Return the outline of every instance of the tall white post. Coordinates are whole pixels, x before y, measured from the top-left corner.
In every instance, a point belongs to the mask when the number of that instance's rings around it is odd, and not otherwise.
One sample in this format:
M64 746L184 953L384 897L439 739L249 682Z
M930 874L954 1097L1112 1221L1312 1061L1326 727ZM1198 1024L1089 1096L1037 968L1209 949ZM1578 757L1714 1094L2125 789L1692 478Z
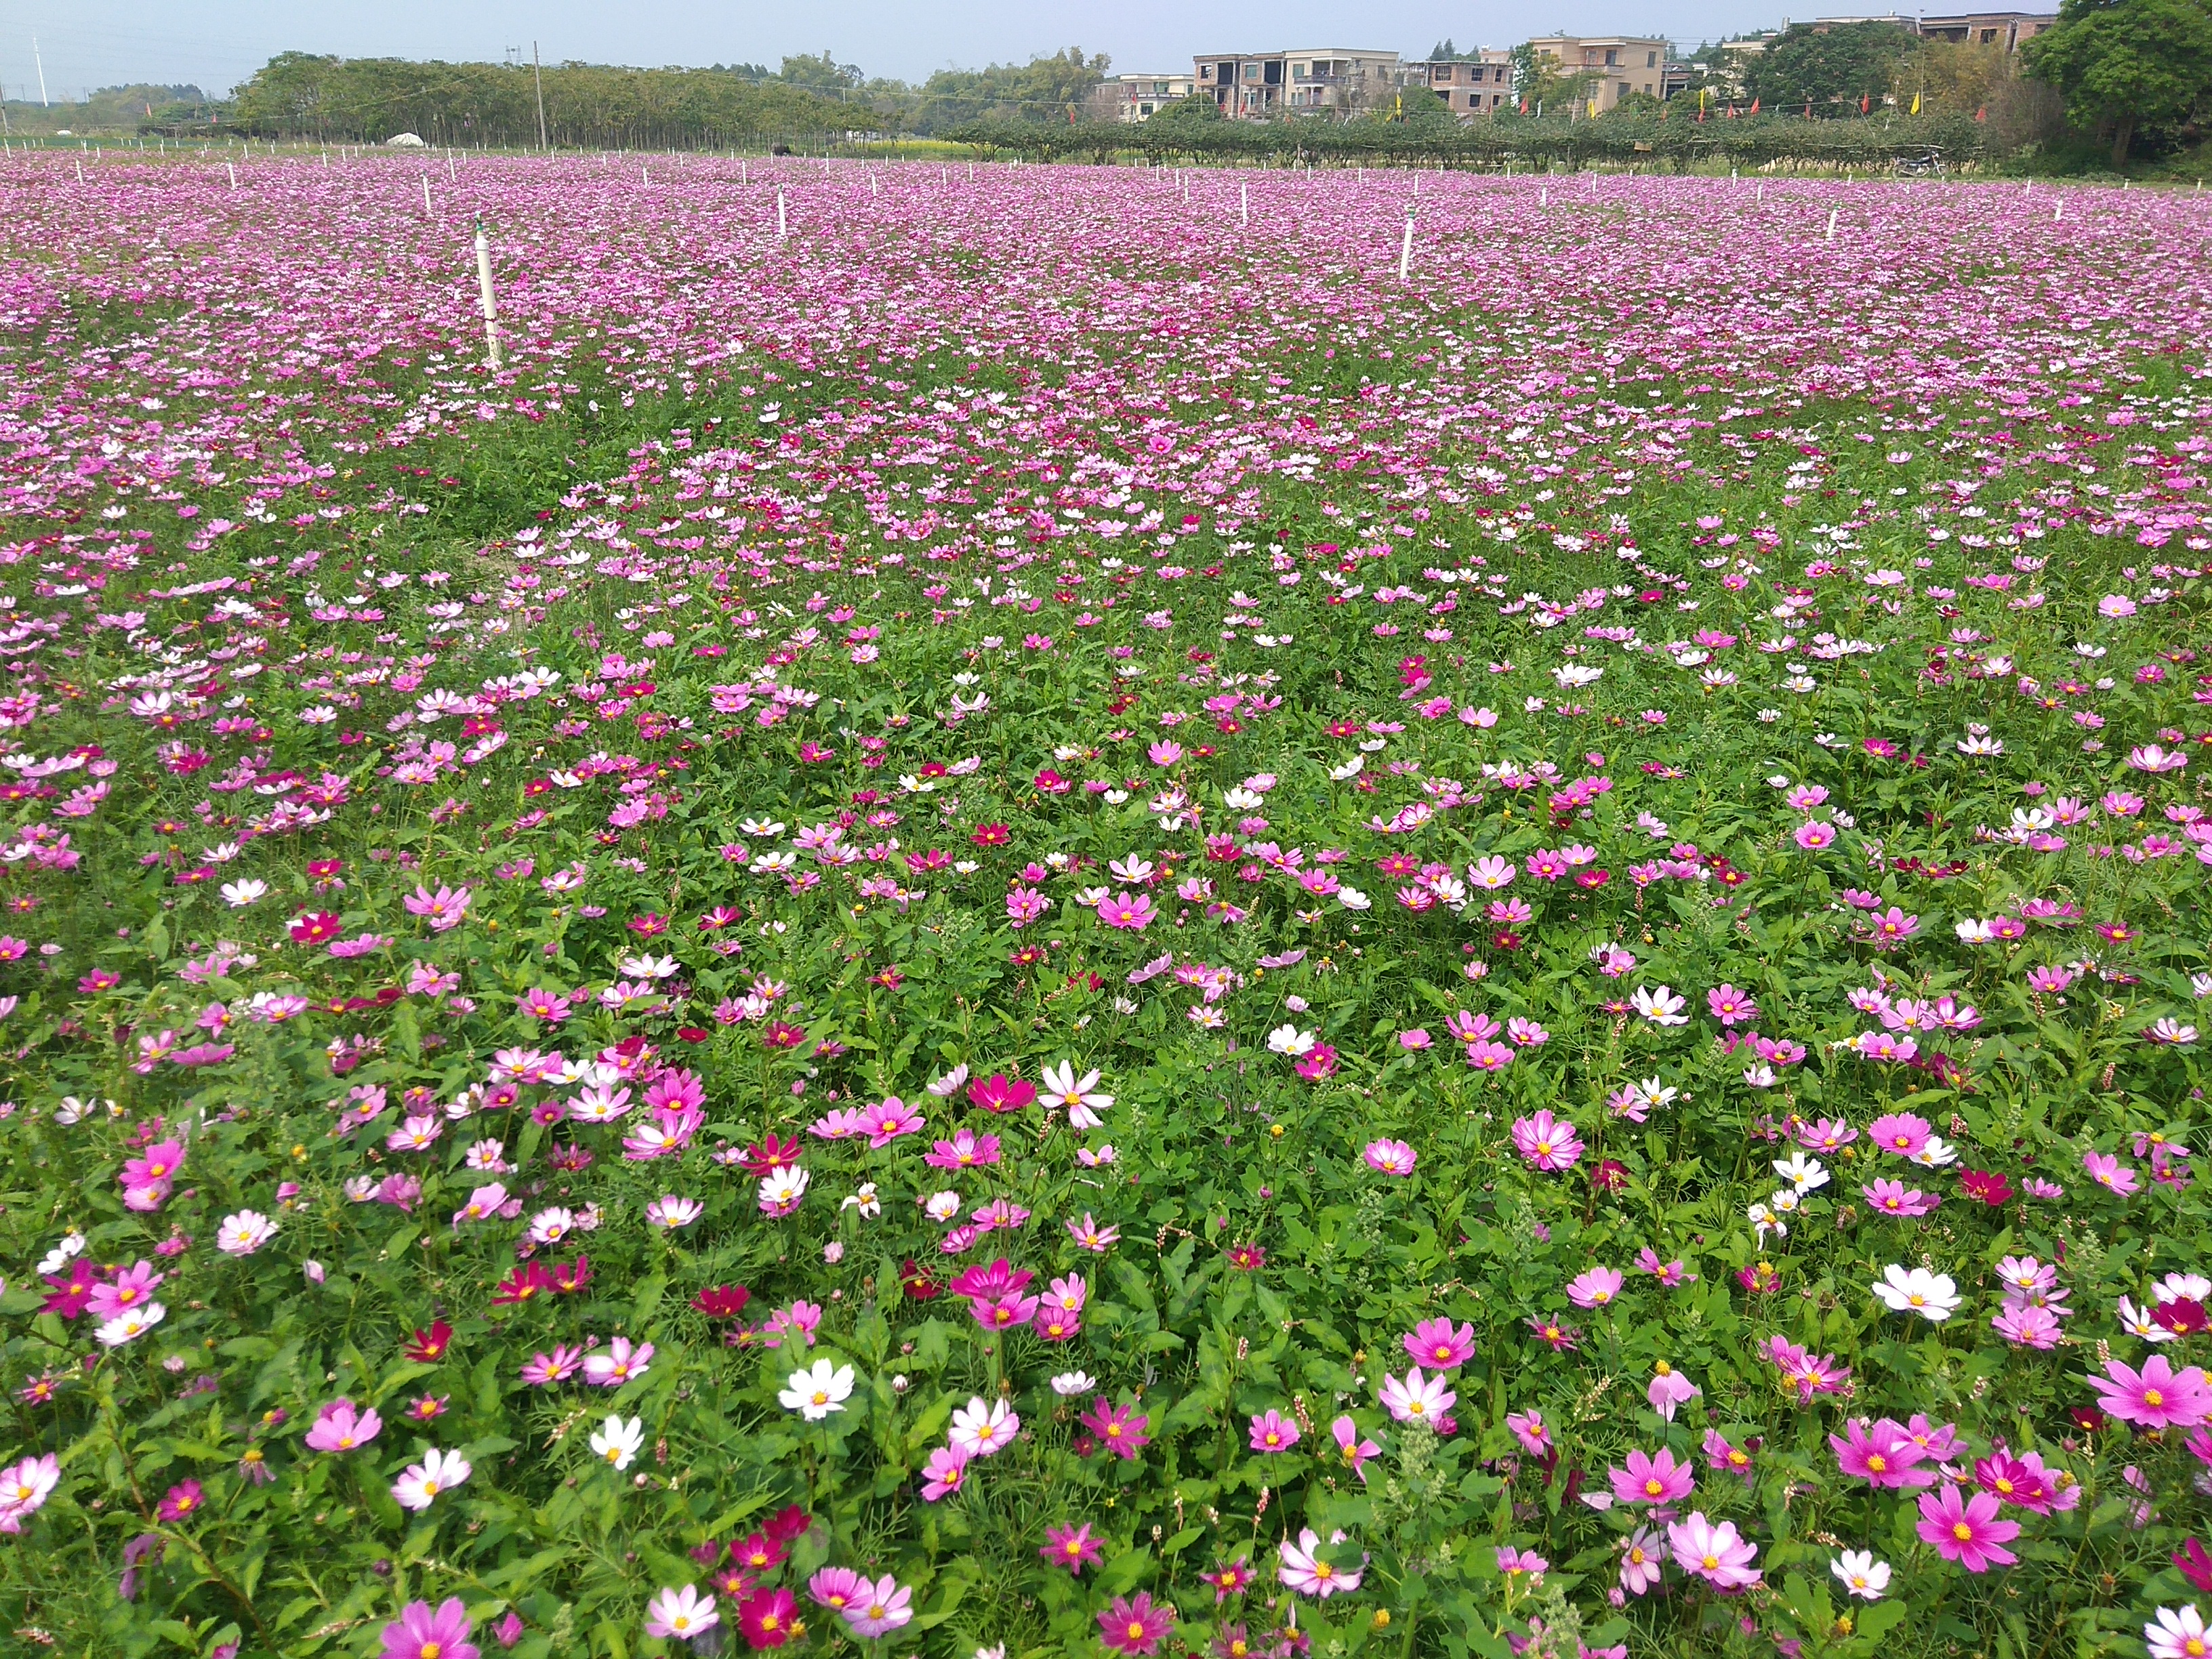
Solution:
M497 313L493 283L489 245L480 216L476 222L474 244L482 310L487 340L489 367L495 372L501 368L502 362L497 326Z
M1827 218L1825 240L1832 243L1834 239L1838 216L1837 210L1832 206Z
M1415 209L1409 204L1403 231L1398 275L1401 283L1406 283L1409 278L1415 220Z
M777 234L780 240L785 240L787 234L786 213L786 201L783 191L779 187L776 198Z
M234 164L227 161L226 165L229 178L229 187L234 190L237 187L237 184Z
M420 179L422 188L426 220L434 216L434 210L428 174L423 174Z
M1240 182L1240 224L1249 226L1249 183Z

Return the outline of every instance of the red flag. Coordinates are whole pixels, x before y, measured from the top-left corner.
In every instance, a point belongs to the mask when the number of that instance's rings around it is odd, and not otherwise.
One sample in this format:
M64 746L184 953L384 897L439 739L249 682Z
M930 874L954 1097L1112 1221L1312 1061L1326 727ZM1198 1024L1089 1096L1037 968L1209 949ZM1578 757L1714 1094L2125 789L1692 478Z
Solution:
M1759 99L1755 96L1748 113L1756 114L1759 110Z
M1977 122L1984 122L1986 118L1986 107L1983 106L1978 110L1975 118Z
M1863 115L1869 113L1869 95L1863 94L1861 104L1861 111Z
M1519 112L1522 115L1527 115L1528 112L1528 100L1525 97L1520 100L1519 107Z
M1805 105L1803 118L1811 119L1811 104L1809 99Z

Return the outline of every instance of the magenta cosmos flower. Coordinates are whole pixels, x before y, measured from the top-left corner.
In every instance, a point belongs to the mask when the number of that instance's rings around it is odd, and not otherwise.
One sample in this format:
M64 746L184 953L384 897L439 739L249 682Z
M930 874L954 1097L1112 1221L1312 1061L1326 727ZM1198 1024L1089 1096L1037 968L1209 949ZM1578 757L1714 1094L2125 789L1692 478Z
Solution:
M1572 1168L1585 1148L1571 1121L1558 1118L1547 1109L1540 1110L1531 1117L1516 1120L1511 1132L1516 1148L1528 1163L1540 1170L1555 1172Z
M426 1600L407 1604L398 1620L386 1626L381 1632L382 1649L378 1659L478 1659L479 1648L467 1640L472 1625L461 1599L450 1597L434 1609Z
M1947 1560L1964 1565L1970 1572L1982 1573L1994 1565L2008 1565L2018 1558L2002 1546L2020 1534L2021 1524L1999 1518L2000 1499L1989 1492L1977 1492L1962 1501L1959 1490L1947 1484L1938 1491L1920 1496L1917 1534Z
M1455 1326L1449 1318L1437 1317L1421 1322L1401 1340L1405 1351L1416 1362L1438 1372L1456 1370L1472 1358L1475 1351L1474 1331L1470 1322Z
M2139 1372L2117 1358L2107 1362L2105 1375L2088 1378L2092 1387L2100 1393L2101 1407L2110 1415L2148 1429L2197 1427L2212 1418L2212 1390L2203 1370L2192 1365L2177 1373L2162 1354L2148 1356Z
M1124 891L1113 896L1101 899L1097 905L1096 913L1100 921L1110 927L1142 931L1148 927L1157 913L1149 896Z
M1565 1289L1570 1300L1577 1308L1589 1310L1608 1305L1616 1299L1624 1284L1624 1277L1618 1270L1600 1267L1589 1269L1571 1280Z
M1266 1413L1251 1415L1249 1425L1250 1450L1264 1454L1275 1454L1287 1451L1296 1445L1302 1437L1296 1422L1282 1416L1279 1410L1271 1407Z
M1108 1609L1097 1615L1102 1642L1109 1648L1121 1653L1150 1656L1175 1627L1176 1617L1171 1604L1154 1602L1148 1593L1140 1591L1133 1600L1117 1597Z
M1936 1480L1936 1471L1919 1467L1925 1453L1892 1420L1886 1419L1869 1425L1856 1419L1846 1423L1844 1437L1829 1436L1828 1443L1844 1475L1868 1481L1873 1487L1888 1489L1926 1487Z
M1612 1468L1607 1475L1615 1499L1621 1504L1670 1504L1687 1496L1694 1490L1694 1475L1689 1462L1678 1462L1671 1450L1662 1447L1655 1458L1637 1449L1628 1454L1626 1468Z

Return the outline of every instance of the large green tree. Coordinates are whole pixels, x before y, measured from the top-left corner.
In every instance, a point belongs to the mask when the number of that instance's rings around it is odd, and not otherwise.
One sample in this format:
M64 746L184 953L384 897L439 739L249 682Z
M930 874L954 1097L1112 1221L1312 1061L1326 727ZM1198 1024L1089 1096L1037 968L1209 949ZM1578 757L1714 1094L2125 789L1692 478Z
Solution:
M1746 90L1771 107L1790 108L1809 104L1816 112L1856 111L1864 100L1881 100L1889 93L1899 61L1915 50L1915 37L1893 23L1873 21L1821 27L1799 24L1784 30L1750 60L1746 71Z
M2027 43L2024 51L2031 73L2061 91L2072 122L2110 142L2114 165L2124 163L2138 131L2146 125L2185 119L2212 92L2212 9L2203 0L2063 0L2057 25Z

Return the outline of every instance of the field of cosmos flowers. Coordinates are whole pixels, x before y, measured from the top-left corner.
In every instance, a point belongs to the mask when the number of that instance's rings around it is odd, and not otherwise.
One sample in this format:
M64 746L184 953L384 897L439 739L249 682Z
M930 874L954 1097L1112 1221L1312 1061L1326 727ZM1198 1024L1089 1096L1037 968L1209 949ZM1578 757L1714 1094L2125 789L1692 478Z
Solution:
M933 1656L2204 1656L2212 1593L2212 1258L2205 1250L2212 665L2193 630L2212 593L2212 205L2194 195L1971 184L1081 168L649 157L415 159L255 154L0 165L0 1611L11 1652L459 1659L791 1650ZM505 367L486 369L472 245L489 233Z

